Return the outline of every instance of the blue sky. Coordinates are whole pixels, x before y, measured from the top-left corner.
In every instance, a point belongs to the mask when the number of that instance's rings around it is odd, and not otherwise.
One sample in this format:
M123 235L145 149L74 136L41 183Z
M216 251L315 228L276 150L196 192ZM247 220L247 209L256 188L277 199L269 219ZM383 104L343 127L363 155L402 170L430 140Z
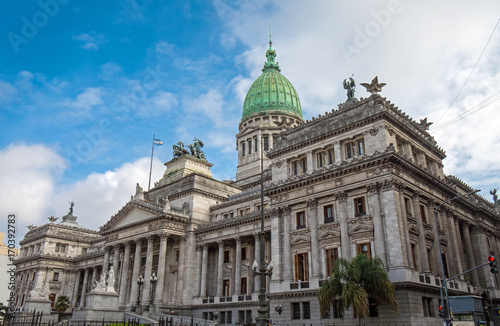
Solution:
M146 189L153 133L166 144L155 148L154 180L159 180L164 170L162 163L172 158L171 145L180 141L190 143L195 136L205 142L204 149L215 177L221 179L234 178L236 167L235 135L238 130L244 96L263 66L268 39L268 21L272 19L273 43L282 72L298 90L306 120L331 109L346 100L342 80L353 74L358 83L370 81L375 76L387 84L382 93L417 121L425 117L434 122L430 131L447 154L445 173L454 175L482 190L481 195L489 199L489 189L499 187L500 132L497 125L500 72L500 33L498 25L500 4L496 1L484 1L480 7L469 1L370 1L251 1L105 1L43 0L28 2L0 2L0 182L0 215L13 212L18 215L20 234L24 233L28 224L42 225L50 215L63 216L73 199L80 224L93 228L104 224L130 197L137 181ZM362 87L358 87L356 97L369 96Z

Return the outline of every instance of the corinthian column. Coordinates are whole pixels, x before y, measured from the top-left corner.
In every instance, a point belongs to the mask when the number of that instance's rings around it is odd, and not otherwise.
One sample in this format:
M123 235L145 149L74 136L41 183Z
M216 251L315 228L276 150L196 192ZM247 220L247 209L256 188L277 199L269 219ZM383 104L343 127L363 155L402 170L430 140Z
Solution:
M283 258L282 262L283 266L282 265L283 281L286 282L292 282L292 270L293 262L292 251L290 242L291 222L291 218L290 214L292 209L288 206L282 209L283 223Z
M158 278L155 293L155 297L154 301L157 305L163 303L163 296L165 280L166 261L167 243L169 235L164 233L160 235L159 261L158 264L158 272L157 274Z
M186 239L183 237L180 238L179 257L179 262L177 275L176 304L181 304L183 296L182 296L184 288L184 274L186 259L185 260L186 246Z
M150 298L150 287L151 285L150 278L152 274L153 252L154 238L151 236L147 236L147 241L146 264L145 269L144 282L142 294L142 300L141 305L145 305L149 304Z
M128 280L129 265L131 246L131 242L127 242L125 245L123 262L122 263L122 267L120 280L119 301L119 306L124 306L126 303L127 286Z
M351 259L350 248L350 238L348 233L347 212L347 195L346 191L341 193L337 194L336 198L338 202L339 220L341 235L341 249L342 257L347 259Z
M139 285L136 281L139 277L141 261L142 245L142 239L139 239L135 241L136 248L135 251L133 271L132 275L131 286L131 294L129 300L129 304L130 306L134 306L138 297L139 293Z

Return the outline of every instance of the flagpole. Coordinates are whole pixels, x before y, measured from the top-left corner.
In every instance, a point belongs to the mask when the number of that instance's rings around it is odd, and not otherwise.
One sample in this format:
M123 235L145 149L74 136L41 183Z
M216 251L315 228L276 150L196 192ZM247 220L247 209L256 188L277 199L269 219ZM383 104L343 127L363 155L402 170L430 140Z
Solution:
M152 147L152 151L150 167L149 175L148 192L150 189L151 180L152 170L153 155L154 151L154 146L155 142L154 144L155 135L153 135Z

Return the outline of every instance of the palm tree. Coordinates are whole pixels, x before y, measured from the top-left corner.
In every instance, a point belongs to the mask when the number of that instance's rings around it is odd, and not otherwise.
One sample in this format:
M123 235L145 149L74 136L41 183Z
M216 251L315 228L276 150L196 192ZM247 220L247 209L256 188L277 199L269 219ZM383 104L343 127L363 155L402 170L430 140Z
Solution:
M70 304L69 298L66 296L61 295L63 296L58 296L54 306L56 310L59 315L59 319L60 319L62 314L69 308Z
M337 312L340 318L344 318L344 311L352 306L354 316L357 318L357 325L361 325L361 318L366 317L369 313L369 297L379 303L388 305L398 313L398 305L393 284L389 280L381 259L377 258L372 259L363 254L358 254L351 262L344 258L339 258L336 262L333 270L327 281L325 281L318 292L318 297L322 314L330 310L330 308L335 303Z

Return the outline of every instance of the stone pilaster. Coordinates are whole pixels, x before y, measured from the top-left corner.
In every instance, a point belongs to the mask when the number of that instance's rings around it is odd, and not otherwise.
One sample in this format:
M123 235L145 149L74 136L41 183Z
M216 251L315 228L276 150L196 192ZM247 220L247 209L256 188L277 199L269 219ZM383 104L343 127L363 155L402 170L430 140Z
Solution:
M224 244L222 240L218 240L220 241L217 241L218 247L218 262L217 269L218 267L217 276L217 291L216 295L219 297L223 297L223 279L224 251Z
M202 248L202 263L201 267L202 269L201 274L200 291L200 295L203 299L207 297L207 283L208 253L208 245L203 243Z
M420 260L422 268L422 272L428 274L430 273L429 261L427 253L427 249L425 237L425 231L423 225L423 223L420 212L420 202L419 197L416 193L412 199L413 213L415 218L417 222L417 228L419 233L418 238L418 244L420 255Z
M279 282L282 278L282 266L281 257L283 252L282 233L283 221L280 215L280 210L274 208L271 212L271 238L270 242L271 250L271 260L273 261L274 267L272 277L272 282Z
M112 284L112 285L118 292L118 283L120 275L119 267L120 257L120 247L119 245L115 245L114 247L113 245L113 265L112 265L115 275L115 284ZM109 283L108 286L110 286Z
M198 245L196 247L196 264L197 268L196 273L196 286L195 295L196 297L200 297L201 291L200 292L201 286L202 265L203 264L202 259L202 254L203 254L202 250L202 246Z
M292 275L293 261L292 250L290 242L291 222L291 209L288 205L282 209L283 223L283 249L282 262L278 262L276 263L282 263L283 281L288 282L292 282Z
M405 208L405 202L404 198L403 187L398 187L398 192L394 199L395 201L399 196L399 205L397 205L398 209L398 216L400 216L400 220L403 228L403 232L398 234L402 235L403 239L402 245L406 254L402 256L403 261L403 265L407 266L412 269L414 265L417 266L417 262L414 262L412 256L412 248L409 236L409 228L407 214Z
M348 220L347 199L347 192L343 192L336 195L336 199L338 204L337 206L339 219L341 238L341 256L347 259L351 259L350 241L350 237L348 233L348 225L347 218Z
M241 244L241 240L240 236L235 238L236 246L235 260L233 264L235 272L234 275L234 294L236 295L240 295L241 293Z
M254 236L255 248L255 260L260 267L261 257L260 244L261 240L260 237L260 233L254 233L253 236ZM254 291L257 292L260 290L261 284L260 275L259 275L255 273L254 276Z
M387 259L384 232L380 201L379 191L380 187L378 184L368 185L368 194L369 192L368 200L370 209L370 213L373 219L375 244L374 247L375 251L375 255L381 259L385 266L387 266Z
M317 200L309 200L307 203L307 213L309 225L311 246L311 278L319 279L320 273L320 256L319 254L320 250L318 236L318 215L317 210L318 204Z

